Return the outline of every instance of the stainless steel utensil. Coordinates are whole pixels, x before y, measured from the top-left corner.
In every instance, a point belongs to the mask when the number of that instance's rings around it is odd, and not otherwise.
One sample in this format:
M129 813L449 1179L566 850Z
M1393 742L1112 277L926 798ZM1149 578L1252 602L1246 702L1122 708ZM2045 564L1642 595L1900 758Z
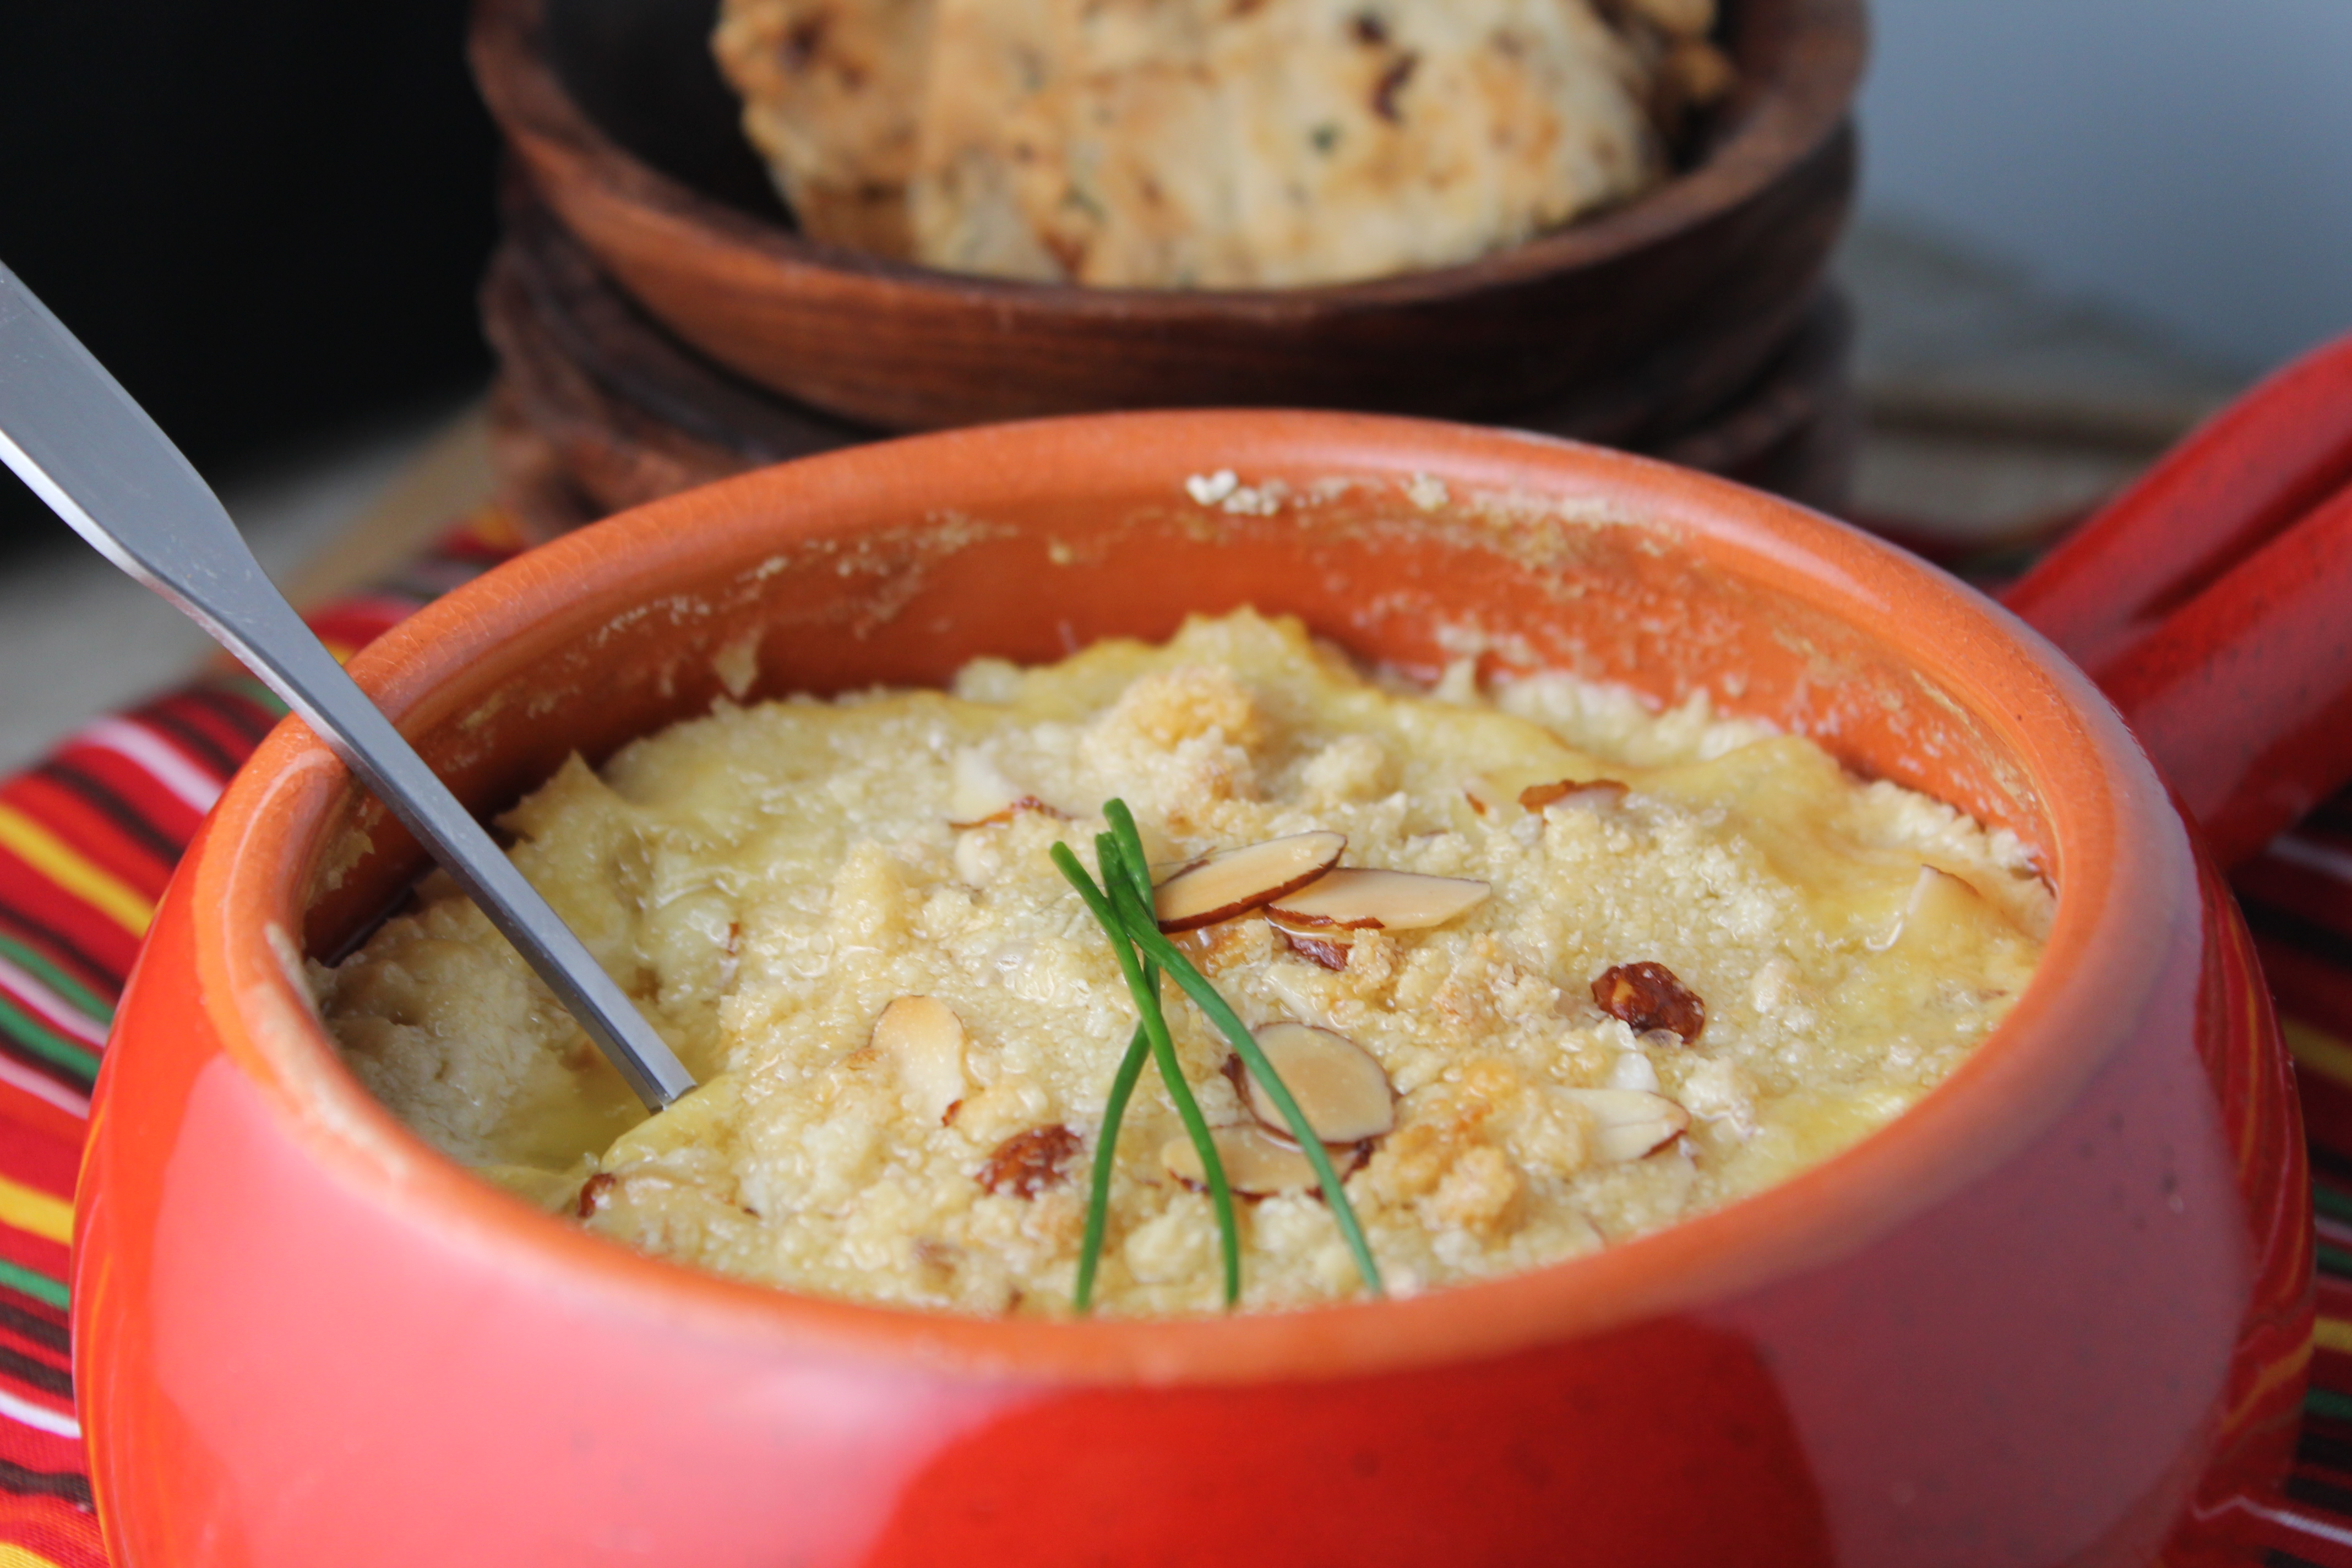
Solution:
M650 1109L658 1110L695 1087L694 1079L576 937L324 647L265 575L216 497L163 431L22 282L0 265L0 458L100 553L188 615L285 700L416 836L545 981Z

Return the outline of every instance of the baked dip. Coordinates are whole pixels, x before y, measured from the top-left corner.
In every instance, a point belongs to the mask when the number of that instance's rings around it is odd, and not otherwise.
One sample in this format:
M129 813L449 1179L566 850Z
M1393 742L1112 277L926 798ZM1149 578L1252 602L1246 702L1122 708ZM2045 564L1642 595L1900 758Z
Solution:
M1156 870L1160 920L1259 1038L1324 1141L1391 1294L1493 1277L1612 1245L1758 1192L1880 1129L1930 1090L1999 1023L2032 973L2053 901L2019 842L1915 792L1852 776L1813 742L1713 713L1703 696L1661 714L1625 691L1546 674L1482 689L1466 660L1427 691L1370 677L1287 619L1195 619L1165 647L1106 641L1046 668L976 660L944 691L877 691L719 709L625 748L596 773L576 759L501 819L521 866L704 1084L651 1118L472 904L438 875L347 963L312 971L320 1008L353 1071L428 1142L536 1203L644 1250L754 1281L870 1301L987 1314L1068 1312L1104 1106L1138 1017L1109 942L1049 856L1064 841L1091 868L1103 801L1128 801ZM1240 1204L1244 1308L1307 1305L1366 1289L1307 1163L1218 1033L1170 986L1164 1016ZM1221 1304L1217 1229L1200 1161L1160 1082L1146 1073L1119 1131L1096 1306L1122 1316L1212 1311Z

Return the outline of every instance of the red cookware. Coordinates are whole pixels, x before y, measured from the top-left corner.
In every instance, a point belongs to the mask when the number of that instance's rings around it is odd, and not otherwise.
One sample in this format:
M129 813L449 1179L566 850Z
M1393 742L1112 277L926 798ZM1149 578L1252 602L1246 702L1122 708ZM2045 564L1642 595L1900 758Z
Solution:
M314 1019L297 961L342 943L416 872L416 852L299 723L280 726L228 792L173 883L120 1018L80 1188L75 1299L80 1398L102 1518L123 1568L174 1565L1103 1563L2093 1563L2229 1562L2273 1514L2310 1345L2310 1197L2289 1073L2242 924L2132 736L2084 674L2012 616L1897 551L1767 496L1617 454L1484 430L1332 415L1186 413L1091 417L928 436L791 464L646 507L534 552L422 612L354 661L355 672L470 803L495 810L579 748L592 756L711 701L718 650L754 647L763 693L938 681L975 653L1038 660L1111 632L1163 637L1188 610L1286 610L1363 656L1430 669L1475 631L1494 664L1568 668L1668 702L1703 688L1723 707L1814 734L1855 769L1936 794L2032 845L2060 893L2043 966L2002 1027L1916 1110L1777 1189L1596 1256L1420 1298L1206 1321L997 1321L893 1311L755 1289L614 1248L496 1193L420 1144L356 1086ZM2166 470L2015 595L2063 639L2142 683L2162 765L2237 853L2294 795L2193 744L2175 641L2235 659L2231 745L2288 736L2294 792L2326 789L2345 772L2320 724L2350 675L2249 609L2273 589L2352 604L2331 510L2300 490L2140 580L2123 575L2179 542L2159 514ZM1226 468L1250 504L1202 505L1183 481ZM2118 627L2084 614L2103 583L2133 610ZM2205 449L2243 451L2226 421Z

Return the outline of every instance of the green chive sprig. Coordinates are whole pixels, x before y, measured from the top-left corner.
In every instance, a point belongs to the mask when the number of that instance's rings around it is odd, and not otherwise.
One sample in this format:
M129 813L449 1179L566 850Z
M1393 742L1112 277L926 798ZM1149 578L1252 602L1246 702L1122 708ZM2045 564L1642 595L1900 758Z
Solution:
M1111 834L1097 837L1097 861L1111 893L1096 884L1066 845L1055 843L1051 856L1104 927L1140 1015L1136 1038L1145 1041L1206 1173L1220 1234L1225 1305L1232 1307L1239 1295L1238 1230L1230 1185L1202 1112L1177 1060L1160 1002L1158 965L1146 963L1124 934L1112 898L1130 877L1123 853ZM1105 1228L1117 1126L1110 1111L1123 1115L1126 1101L1117 1079L1097 1149L1075 1304L1082 1311L1089 1306ZM1130 1096L1135 1079L1124 1060L1119 1073ZM1128 1056L1139 1072L1140 1062L1131 1043Z
M1164 970L1232 1045L1246 1069L1265 1089L1318 1176L1321 1190L1369 1289L1376 1295L1382 1289L1378 1268L1336 1169L1319 1138L1247 1028L1206 978L1159 930L1148 863L1134 817L1123 801L1114 798L1103 809L1112 831L1097 836L1097 854L1103 882L1097 884L1065 844L1051 851L1056 866L1078 891L1108 936L1139 1013L1139 1023L1115 1077L1097 1144L1074 1301L1081 1312L1090 1304L1107 1224L1111 1173L1120 1122L1148 1055L1153 1058L1204 1168L1220 1233L1225 1306L1236 1303L1241 1287L1238 1230L1229 1182L1196 1100L1181 1072L1160 1001L1160 975Z

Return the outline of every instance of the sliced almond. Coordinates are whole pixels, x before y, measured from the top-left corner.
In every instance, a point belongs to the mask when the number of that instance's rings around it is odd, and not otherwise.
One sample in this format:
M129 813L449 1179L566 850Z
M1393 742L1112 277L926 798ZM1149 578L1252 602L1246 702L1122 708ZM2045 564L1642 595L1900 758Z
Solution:
M1895 926L1884 940L1868 944L1875 951L1927 945L1982 918L1986 907L1983 896L1969 881L1933 866L1922 864Z
M612 1194L618 1185L618 1178L609 1173L598 1172L589 1176L581 1187L576 1201L576 1215L583 1221L608 1205Z
M988 755L971 748L959 749L952 758L949 816L952 826L962 826L977 825L1008 810L1026 793L1012 782Z
M1034 810L1060 818L1066 815L1013 783L985 753L966 748L954 754L950 786L950 826L960 830L1004 823L1022 811Z
M1291 929L1269 913L1267 922L1281 945L1325 969L1337 972L1346 969L1351 952L1354 933L1339 928Z
M908 995L892 1001L876 1021L868 1045L892 1063L902 1089L927 1121L940 1121L967 1091L962 1056L966 1033L953 1010L932 996Z
M1581 782L1564 780L1528 786L1518 796L1519 803L1528 812L1539 812L1555 805L1571 808L1600 809L1617 805L1629 792L1629 786L1619 781L1605 778Z
M1327 1144L1350 1144L1391 1131L1395 1122L1393 1089L1379 1061L1356 1042L1335 1031L1295 1022L1280 1022L1254 1030L1254 1037L1319 1140ZM1253 1074L1245 1075L1247 1100L1252 1112L1269 1131L1287 1134L1289 1126L1263 1084Z
M971 820L950 820L950 826L961 830L1003 825L1024 812L1034 812L1058 820L1067 820L1069 815L1034 795L1023 795L1003 808L985 817Z
M1251 1123L1213 1129L1210 1134L1231 1187L1238 1195L1255 1197L1320 1189L1312 1163L1296 1144ZM1195 1191L1208 1190L1205 1170L1189 1137L1178 1137L1166 1143L1161 1152L1162 1163L1176 1179ZM1336 1170L1344 1178L1363 1158L1360 1148L1326 1149Z
M1286 931L1414 930L1438 926L1475 906L1488 896L1491 885L1485 881L1372 868L1335 869L1295 893L1287 893L1269 904L1269 918Z
M1004 1141L992 1152L974 1179L990 1194L1031 1199L1066 1180L1070 1167L1084 1146L1079 1136L1065 1125L1052 1124L1030 1128Z
M1155 910L1160 927L1166 931L1186 931L1234 918L1307 886L1330 869L1346 847L1345 835L1318 830L1217 852L1176 872L1155 889Z
M1662 1087L1654 1065L1642 1051L1627 1050L1617 1054L1612 1067L1608 1088L1656 1093ZM1667 1044L1679 1044L1679 1037L1666 1033Z
M1462 786L1464 795L1474 813L1483 818L1501 812L1506 797L1491 780L1480 774L1470 774L1464 779Z
M1689 1115L1681 1106L1661 1095L1628 1089L1574 1089L1559 1091L1591 1117L1594 1135L1591 1146L1594 1157L1601 1163L1621 1163L1643 1158L1678 1136L1689 1127Z

